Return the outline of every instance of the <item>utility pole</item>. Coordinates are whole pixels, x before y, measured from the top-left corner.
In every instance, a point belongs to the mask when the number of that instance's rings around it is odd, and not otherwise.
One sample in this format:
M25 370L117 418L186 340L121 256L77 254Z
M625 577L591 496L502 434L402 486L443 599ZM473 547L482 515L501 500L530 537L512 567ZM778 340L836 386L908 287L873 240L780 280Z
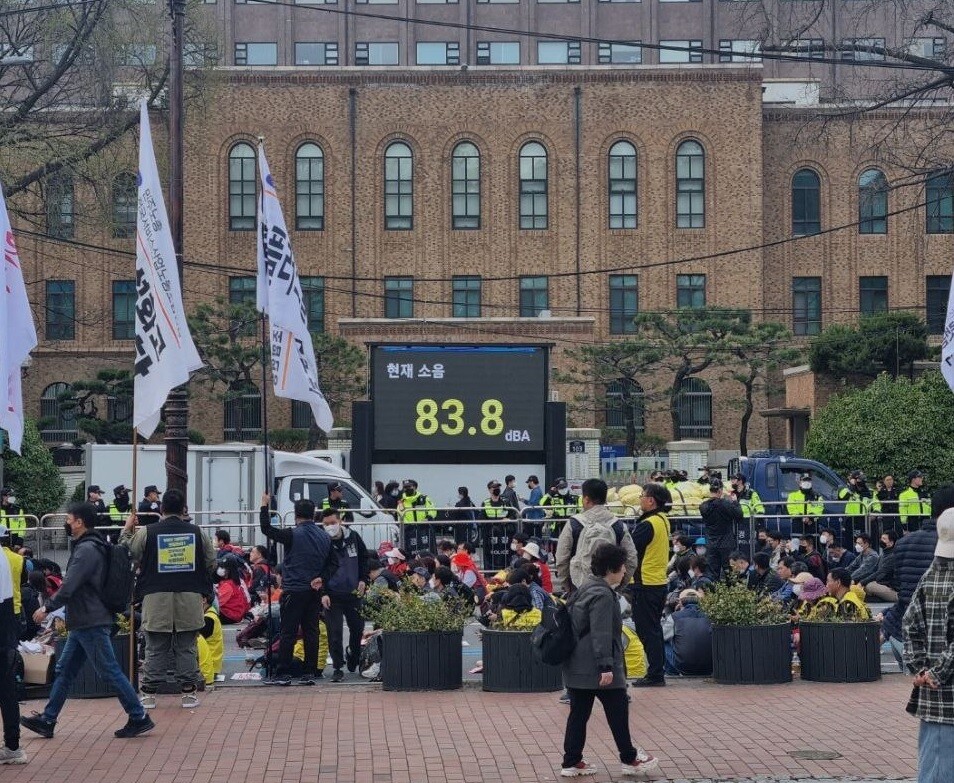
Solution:
M184 291L183 260L183 200L184 110L183 57L184 46L185 0L169 0L172 29L170 53L169 118L168 140L170 173L168 198L170 226L176 257L180 285ZM187 468L188 440L188 401L187 386L183 385L171 391L165 407L166 489L177 489L185 493L188 481Z

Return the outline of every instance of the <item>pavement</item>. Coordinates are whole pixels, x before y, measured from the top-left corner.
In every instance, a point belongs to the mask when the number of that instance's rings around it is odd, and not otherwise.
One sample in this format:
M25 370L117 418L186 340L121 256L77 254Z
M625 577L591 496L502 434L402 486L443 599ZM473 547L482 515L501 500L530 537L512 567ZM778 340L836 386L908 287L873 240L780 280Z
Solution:
M126 718L115 699L68 701L51 741L24 732L23 746L32 759L28 767L0 768L0 782L30 779L42 768L60 780L86 780L98 783L511 783L557 781L566 708L557 702L557 694L490 694L471 684L456 692L393 693L371 684L334 685L324 681L313 687L221 687L203 694L199 709L181 710L176 696L163 696L152 714L158 728L146 736L120 743L111 736ZM635 741L660 759L659 780L778 783L808 779L830 783L913 779L916 775L916 720L903 712L911 682L895 673L874 684L846 685L799 682L777 686L719 686L705 680L673 680L667 688L632 690L630 719ZM590 722L586 757L601 770L594 781L619 781L615 750L599 707ZM42 708L42 701L21 705L25 713Z

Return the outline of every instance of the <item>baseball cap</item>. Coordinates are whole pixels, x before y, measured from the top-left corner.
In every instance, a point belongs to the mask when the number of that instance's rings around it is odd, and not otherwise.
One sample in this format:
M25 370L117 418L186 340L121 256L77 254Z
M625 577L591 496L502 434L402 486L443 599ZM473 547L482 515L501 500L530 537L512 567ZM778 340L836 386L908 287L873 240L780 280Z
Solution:
M937 518L937 528L938 540L935 551L935 556L946 558L954 558L954 508L943 511Z
M721 479L713 479L709 481L710 491L712 492L723 491L723 483Z
M154 485L149 485L144 488L144 495L147 495L153 492L159 494L158 486Z
M747 478L742 472L734 474L731 478L733 480L747 482Z
M328 488L329 492L332 491L342 491L342 484L339 482L334 482L330 484L329 483Z
M102 491L99 485L92 484L88 488L86 493L97 493L101 495Z
M430 579L430 573L425 568L421 567L417 567L412 570L414 574L426 579Z
M924 473L921 471L916 469L911 471L907 474L907 478L910 482L913 478L924 477Z
M114 495L118 496L123 494L129 491L123 484L117 486L113 488Z
M0 491L0 496L4 496L2 497L8 496L13 494L13 490L9 487L3 487Z
M561 477L555 481L555 486L560 489L568 487L568 484L565 478Z
M500 482L496 480L490 480L487 484L487 488L499 487L501 486Z

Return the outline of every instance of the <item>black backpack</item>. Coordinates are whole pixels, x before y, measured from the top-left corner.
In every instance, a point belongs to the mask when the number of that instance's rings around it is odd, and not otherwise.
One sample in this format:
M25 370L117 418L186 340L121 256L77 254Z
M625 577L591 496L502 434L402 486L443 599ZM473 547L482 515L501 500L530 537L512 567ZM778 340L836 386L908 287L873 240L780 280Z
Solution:
M110 611L116 613L126 612L130 608L135 580L135 564L130 551L124 544L104 544L106 556L106 574L103 585L102 598L105 607Z
M538 659L546 665L558 666L570 659L578 640L573 629L568 604L561 604L555 607L546 605L543 610L541 623L533 631L531 637L531 644ZM586 635L585 631L580 638Z

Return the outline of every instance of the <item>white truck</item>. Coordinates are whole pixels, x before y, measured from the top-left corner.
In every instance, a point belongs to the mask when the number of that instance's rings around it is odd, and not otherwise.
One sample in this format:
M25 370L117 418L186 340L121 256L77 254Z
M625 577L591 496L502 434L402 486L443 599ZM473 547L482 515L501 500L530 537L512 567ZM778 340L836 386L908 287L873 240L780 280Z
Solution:
M322 456L267 450L262 446L238 443L207 446L190 445L187 463L188 480L187 503L195 522L210 530L220 528L229 530L233 542L245 545L263 542L258 526L260 500L265 487L265 460L270 460L276 512L286 524L292 524L294 502L300 499L311 499L318 507L328 495L328 486L336 482L342 485L343 498L354 511L352 525L362 536L369 549L375 549L384 541L397 541L397 528L393 516L383 511L367 492L344 470ZM86 486L100 485L107 506L113 495L112 489L121 484L132 490L132 445L87 444L85 448ZM165 489L165 447L161 445L141 445L136 447L138 455L136 498L130 497L134 507L142 499L144 486L153 485Z

